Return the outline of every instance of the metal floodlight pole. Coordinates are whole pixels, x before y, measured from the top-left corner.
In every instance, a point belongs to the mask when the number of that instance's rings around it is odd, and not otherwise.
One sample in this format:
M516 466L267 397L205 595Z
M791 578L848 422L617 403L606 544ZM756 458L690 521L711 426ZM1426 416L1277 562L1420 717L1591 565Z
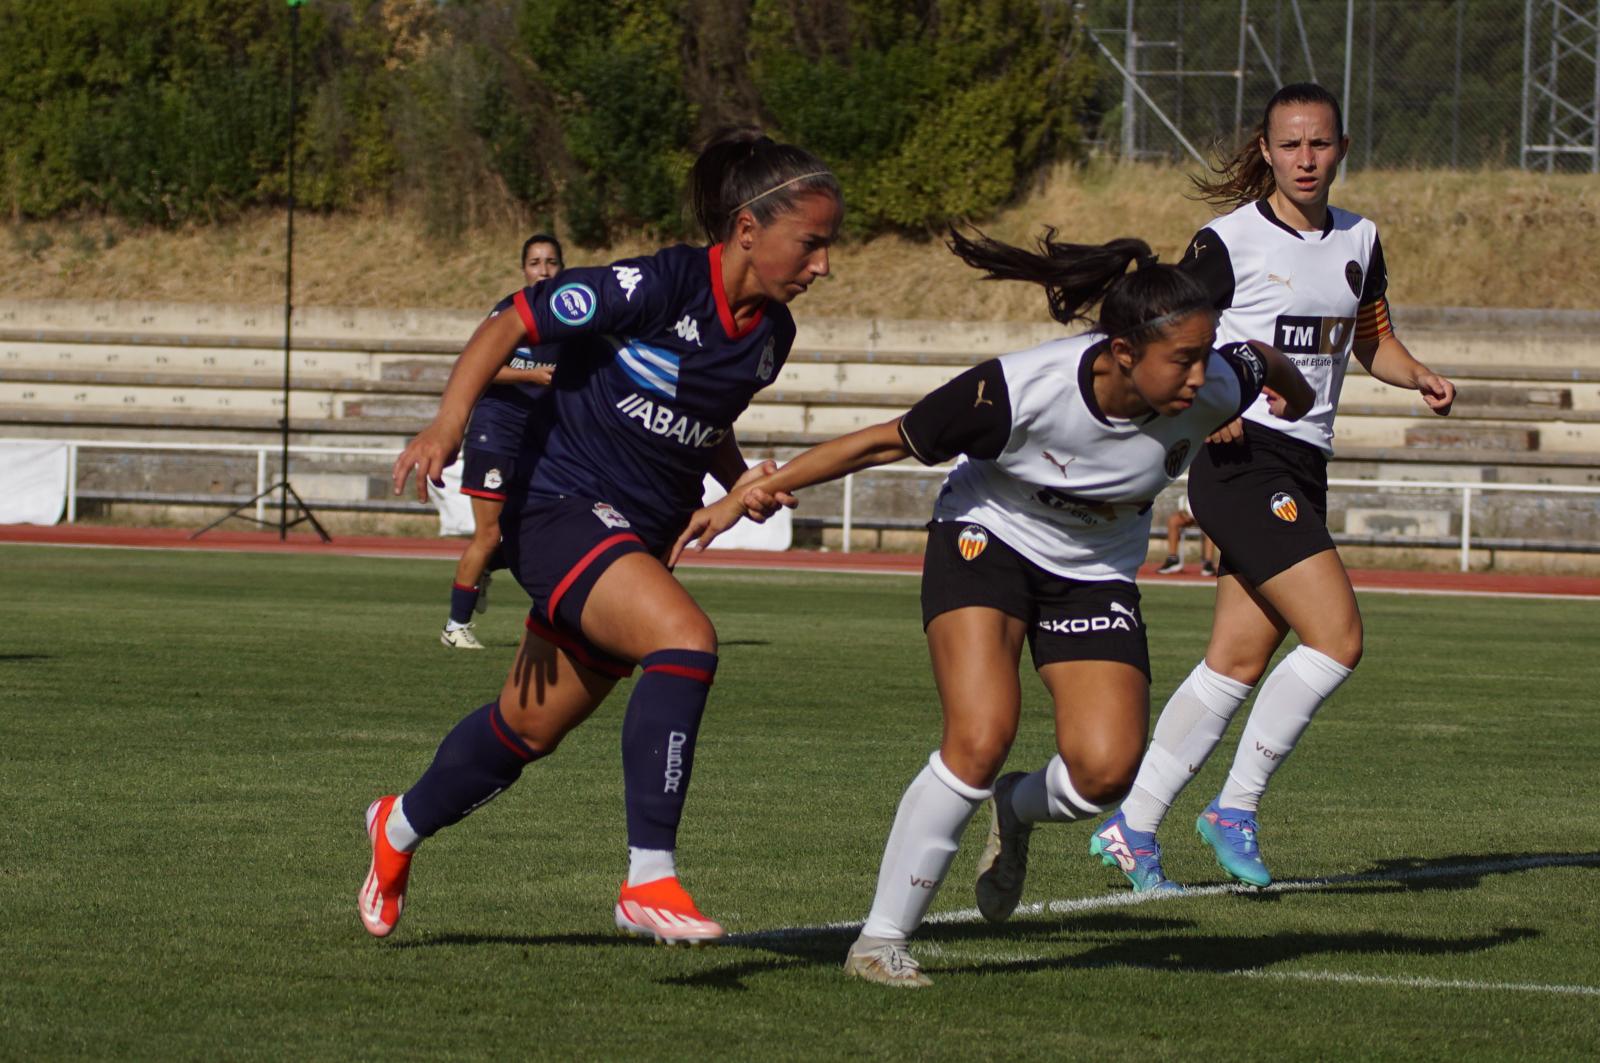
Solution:
M237 517L264 526L271 526L269 522L243 512L275 493L279 494L280 512L277 524L281 542L286 540L289 527L308 521L325 543L332 539L289 482L290 403L292 380L292 314L295 178L294 163L297 108L298 50L300 8L307 0L285 0L290 12L289 88L287 180L287 208L282 407L280 426L280 478L278 482L192 535L191 539L197 538L231 518ZM291 497L300 515L291 521L287 515Z
M1345 49L1341 104L1346 115L1350 114L1350 106L1352 82L1354 15L1354 0L1346 0Z
M1235 99L1234 112L1234 126L1236 133L1243 130L1244 98L1246 74L1248 16L1249 0L1240 0Z

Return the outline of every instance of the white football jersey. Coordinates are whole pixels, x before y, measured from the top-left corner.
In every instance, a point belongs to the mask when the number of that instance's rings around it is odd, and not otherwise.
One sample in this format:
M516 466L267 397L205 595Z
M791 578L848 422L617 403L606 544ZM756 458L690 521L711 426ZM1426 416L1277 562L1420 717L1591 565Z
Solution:
M1288 354L1315 392L1315 404L1305 417L1294 423L1272 416L1263 397L1246 410L1245 417L1332 454L1334 416L1349 359L1359 308L1377 301L1386 291L1387 277L1375 223L1356 214L1330 206L1328 222L1321 232L1297 232L1277 218L1265 200L1243 205L1196 233L1183 260L1183 267L1199 276L1210 288L1219 311L1218 344L1248 340L1265 342Z
M983 363L924 398L901 421L901 434L916 457L930 464L961 454L963 459L948 476L935 504L934 520L979 523L1017 551L1053 574L1080 580L1132 580L1146 556L1153 500L1186 469L1207 435L1238 414L1260 391L1267 369L1260 353L1242 343L1211 354L1205 381L1190 408L1172 417L1153 413L1132 421L1109 417L1101 411L1093 393L1093 363L1107 342L1103 334L1087 332Z

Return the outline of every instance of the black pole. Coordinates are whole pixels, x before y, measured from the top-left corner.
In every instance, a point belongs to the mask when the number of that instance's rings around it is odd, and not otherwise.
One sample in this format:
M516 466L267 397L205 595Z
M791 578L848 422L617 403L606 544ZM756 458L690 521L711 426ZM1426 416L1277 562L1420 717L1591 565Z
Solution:
M281 541L286 541L288 528L289 454L291 368L292 296L295 189L295 133L297 113L297 59L300 4L290 2L289 106L288 125L286 262L283 382L280 470L281 478L279 531Z
M324 543L332 539L289 482L290 392L291 388L293 226L295 201L294 166L297 101L297 58L300 8L307 0L285 0L290 12L289 112L288 121L286 272L285 276L282 417L280 423L280 480L261 493L191 535L191 539L197 538L230 519L237 518L268 528L271 522L244 514L246 509L277 493L280 500L279 541L286 541L289 527L309 522ZM287 515L291 497L296 505L297 515L292 521Z

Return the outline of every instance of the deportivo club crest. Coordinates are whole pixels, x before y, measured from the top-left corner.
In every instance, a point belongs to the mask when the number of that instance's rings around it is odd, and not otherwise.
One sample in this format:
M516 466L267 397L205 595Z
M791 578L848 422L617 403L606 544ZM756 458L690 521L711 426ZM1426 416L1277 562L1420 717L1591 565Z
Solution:
M1361 292L1363 273L1361 266L1355 261L1351 259L1345 267L1345 276L1353 294L1359 296Z
M1291 523L1296 521L1298 514L1297 503L1292 496L1284 492L1277 492L1273 496L1270 503L1271 512L1281 520Z
M976 525L969 525L960 532L957 542L959 552L966 561L972 561L984 551L988 543L988 536L986 530Z
M1191 448L1190 440L1185 439L1178 442L1169 449L1164 460L1164 470L1168 478L1176 478L1182 470Z
M484 484L487 489L494 490L499 488L503 482L503 477L501 471L497 468L493 468L488 470L484 477Z
M602 523L611 528L627 528L632 527L626 517L609 504L604 502L597 502L593 508L593 513Z

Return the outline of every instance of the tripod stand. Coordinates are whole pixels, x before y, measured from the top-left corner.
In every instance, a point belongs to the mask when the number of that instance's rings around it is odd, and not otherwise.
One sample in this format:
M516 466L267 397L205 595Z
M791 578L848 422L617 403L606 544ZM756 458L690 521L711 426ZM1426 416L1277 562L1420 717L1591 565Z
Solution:
M294 232L295 184L294 152L297 102L297 61L300 7L306 0L286 0L290 10L290 49L287 185L286 282L285 286L280 481L191 535L195 539L228 520L236 518L270 528L274 522L260 519L243 511L278 492L280 496L280 512L277 522L280 540L286 540L288 528L309 522L325 544L333 540L289 481L289 450L291 371L292 291ZM292 496L298 513L292 521L289 517L289 500Z

